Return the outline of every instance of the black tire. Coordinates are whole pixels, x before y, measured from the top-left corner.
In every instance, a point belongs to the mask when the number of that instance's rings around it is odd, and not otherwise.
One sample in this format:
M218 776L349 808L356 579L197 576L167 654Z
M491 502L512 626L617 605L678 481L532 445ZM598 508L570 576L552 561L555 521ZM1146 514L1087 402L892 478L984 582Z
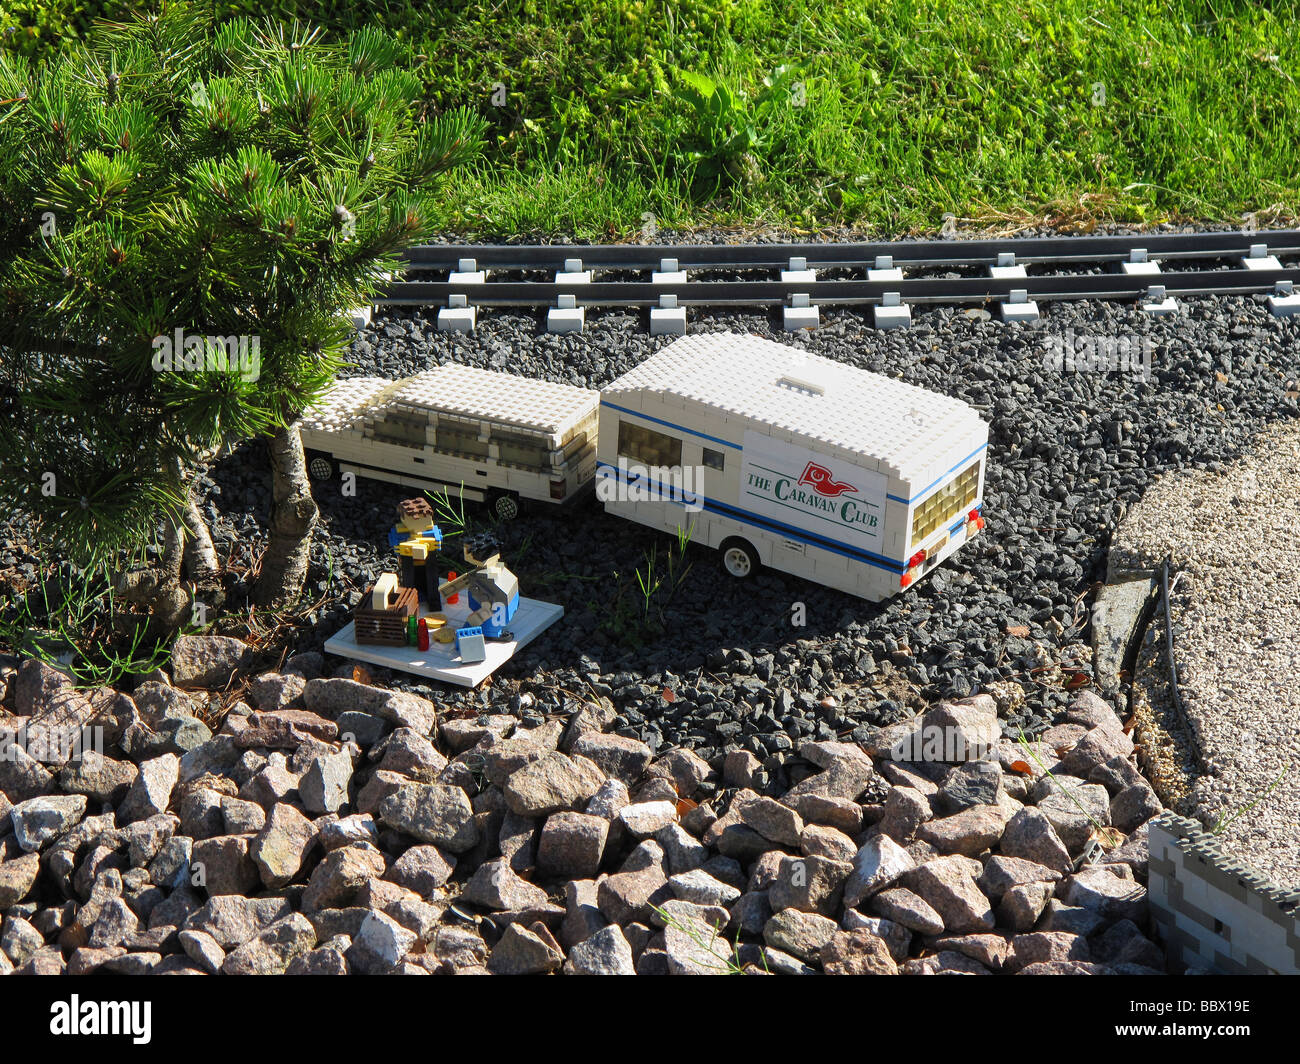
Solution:
M317 482L328 482L334 480L338 473L338 466L333 457L325 452L315 451L308 451L305 455L307 472L310 480Z
M511 492L495 492L488 496L487 504L493 517L502 522L509 522L515 520L521 513L521 505L518 496Z
M752 578L761 566L757 551L750 543L739 537L733 537L724 541L719 548L722 566L725 572L737 579L746 580Z

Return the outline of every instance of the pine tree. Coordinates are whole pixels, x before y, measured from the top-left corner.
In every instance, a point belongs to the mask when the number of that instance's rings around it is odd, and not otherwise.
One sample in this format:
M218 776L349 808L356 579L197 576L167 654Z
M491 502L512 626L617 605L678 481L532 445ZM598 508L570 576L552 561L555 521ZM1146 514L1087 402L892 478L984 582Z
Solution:
M175 4L154 15L104 27L85 48L40 67L0 54L0 505L33 518L52 550L81 562L119 557L162 534L159 564L124 575L122 589L170 629L188 617L189 596L181 584L182 562L192 579L212 582L217 561L191 488L195 465L242 440L267 438L272 459L274 508L255 599L279 607L294 600L305 579L311 531L317 518L294 419L332 382L351 334L346 309L370 302L385 272L398 269L400 252L430 233L436 175L478 157L486 123L467 109L428 115L404 44L368 28L334 44L313 27L235 20L217 26L189 4Z

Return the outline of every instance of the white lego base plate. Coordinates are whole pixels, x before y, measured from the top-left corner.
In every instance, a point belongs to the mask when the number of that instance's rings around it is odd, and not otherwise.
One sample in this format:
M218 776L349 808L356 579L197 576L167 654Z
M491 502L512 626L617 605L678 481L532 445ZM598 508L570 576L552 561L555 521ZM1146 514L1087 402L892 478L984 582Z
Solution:
M518 610L506 629L514 636L511 640L486 640L487 658L481 662L466 665L461 662L454 643L443 644L431 639L429 652L422 652L411 646L358 645L354 637L354 621L324 643L325 651L339 656L467 687L474 687L511 658L519 650L556 622L564 614L563 606L520 597ZM470 611L466 594L462 591L459 603L447 606L443 611L450 622L462 623ZM429 612L421 605L420 616Z

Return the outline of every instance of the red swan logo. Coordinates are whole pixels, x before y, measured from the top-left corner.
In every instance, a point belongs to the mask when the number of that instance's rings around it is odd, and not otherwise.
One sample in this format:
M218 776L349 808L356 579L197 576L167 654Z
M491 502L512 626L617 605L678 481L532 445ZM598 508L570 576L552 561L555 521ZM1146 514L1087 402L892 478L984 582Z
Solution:
M834 480L830 471L824 467L810 461L805 468L799 479L798 484L810 486L819 495L830 497L835 497L848 492L857 492L858 488L847 482Z

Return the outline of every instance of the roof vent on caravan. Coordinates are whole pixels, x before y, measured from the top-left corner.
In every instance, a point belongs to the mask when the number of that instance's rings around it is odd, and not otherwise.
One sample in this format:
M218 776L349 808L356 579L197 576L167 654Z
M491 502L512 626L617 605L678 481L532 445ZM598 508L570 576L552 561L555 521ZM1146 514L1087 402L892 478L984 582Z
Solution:
M797 377L789 373L779 378L776 383L780 387L816 396L825 395L826 387L810 379Z

